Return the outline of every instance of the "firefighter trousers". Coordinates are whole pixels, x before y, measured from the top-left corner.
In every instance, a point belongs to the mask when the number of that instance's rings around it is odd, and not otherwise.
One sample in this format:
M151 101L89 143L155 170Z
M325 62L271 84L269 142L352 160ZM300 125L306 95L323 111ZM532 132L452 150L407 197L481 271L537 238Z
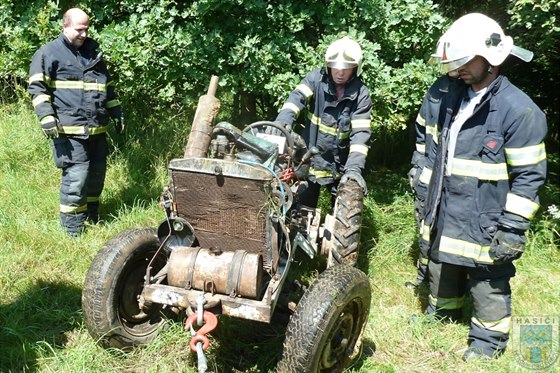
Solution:
M87 219L94 223L99 220L99 198L103 189L106 174L107 144L105 134L99 134L85 139L66 136L63 135L53 140L52 146L54 159L56 167L62 170L62 175L60 191L60 216L61 224L68 234L74 235L79 234L83 231L84 223Z
M470 293L473 303L473 312L470 320L469 345L478 349L488 356L495 356L505 350L509 337L511 318L511 290L509 282L511 277L515 276L515 268L512 263L474 267L467 267L444 263L440 263L430 260L428 267L430 292L428 305L426 311L427 315L433 313L439 316L457 320L461 318L466 293Z
M320 195L321 187L324 186L330 194L331 198L331 206L334 206L335 200L336 200L337 190L339 183L338 181L325 185L321 185L315 182L307 181L301 184L296 193L296 202L307 207L313 208L317 207Z

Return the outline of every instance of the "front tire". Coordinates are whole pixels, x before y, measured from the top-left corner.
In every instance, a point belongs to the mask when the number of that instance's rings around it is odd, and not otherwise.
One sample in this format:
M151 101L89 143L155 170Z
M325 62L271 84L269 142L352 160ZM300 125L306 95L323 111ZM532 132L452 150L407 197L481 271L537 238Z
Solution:
M136 229L127 230L115 236L104 245L95 257L86 275L82 296L82 304L85 324L91 336L103 347L127 348L147 343L157 336L159 328L165 321L161 305L153 304L148 308L140 309L138 298L142 291L147 267L160 245L156 230L151 228ZM155 275L167 263L167 254L160 253L154 261L151 275Z
M277 368L278 373L297 373L304 372L315 373L340 372L344 370L356 355L358 348L361 344L361 337L368 317L371 301L371 289L368 278L364 273L357 268L345 265L336 265L324 271L304 294L297 306L296 310L289 323L287 328L282 357Z

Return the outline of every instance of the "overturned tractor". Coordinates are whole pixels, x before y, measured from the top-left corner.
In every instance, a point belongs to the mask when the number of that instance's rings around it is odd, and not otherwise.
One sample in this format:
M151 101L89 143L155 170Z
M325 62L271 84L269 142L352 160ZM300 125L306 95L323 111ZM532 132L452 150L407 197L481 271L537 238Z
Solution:
M296 251L301 248L310 258L325 257L326 267L298 300L287 327L282 356L276 369L280 372L338 372L343 370L357 354L370 307L371 291L367 276L354 266L358 252L363 200L362 188L351 180L340 186L333 211L322 220L320 209L311 209L298 203L297 192L305 183L305 165L317 150L307 149L295 135L284 130L280 139L263 135L267 126L278 126L272 122L256 122L241 130L226 122L212 124L219 107L214 96L217 81L213 80L207 95L201 98L184 158L170 160L169 167L170 184L164 188L161 203L167 216L158 228L138 228L126 230L109 240L96 255L86 276L82 298L85 323L91 335L104 347L128 348L150 342L157 334L165 320L186 315L185 326L192 331L191 349L199 354L199 370L204 372L204 352L210 343L207 334L217 326L217 315L224 315L267 323L271 322Z

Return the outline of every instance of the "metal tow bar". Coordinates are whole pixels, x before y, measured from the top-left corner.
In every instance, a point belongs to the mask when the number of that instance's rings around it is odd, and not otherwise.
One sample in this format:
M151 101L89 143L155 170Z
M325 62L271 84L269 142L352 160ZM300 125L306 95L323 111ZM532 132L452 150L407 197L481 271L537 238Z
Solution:
M207 368L207 363L204 351L210 346L210 341L206 335L206 334L211 332L217 327L218 321L216 315L203 309L201 302L198 302L198 308L197 312L190 315L185 322L185 329L190 330L192 338L189 344L191 350L197 353L198 363L198 369L200 373L205 373ZM202 325L199 329L195 331L193 324Z

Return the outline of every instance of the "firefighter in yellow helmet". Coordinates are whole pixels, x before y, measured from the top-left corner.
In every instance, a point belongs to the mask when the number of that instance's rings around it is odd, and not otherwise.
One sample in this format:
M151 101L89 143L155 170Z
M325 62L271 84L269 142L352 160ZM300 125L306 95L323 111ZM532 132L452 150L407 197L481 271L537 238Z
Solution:
M363 60L363 54L360 45L349 37L344 37L333 42L327 49L324 59L325 65L310 72L290 94L276 118L276 122L291 129L301 113L307 114L302 120L304 128L294 128L304 139L308 148L317 147L319 151L311 160L308 181L298 192L296 197L298 202L308 207L316 207L321 187L326 187L335 200L338 185L352 178L360 185L365 195L368 191L363 176L371 133L370 123L372 104L369 90L360 78ZM343 262L345 257L355 257L352 252L338 253Z
M455 21L447 32L441 51L440 65L443 73L455 71L458 75L458 83L443 96L436 128L437 144L429 154L420 178L428 183L425 205L422 215L420 247L429 261L429 303L425 312L452 319L461 318L466 292L470 291L473 301L473 312L470 322L469 345L463 356L464 360L495 357L505 350L509 338L511 311L511 297L510 280L516 273L513 261L520 258L526 245L525 233L539 208L538 191L544 182L546 174L546 155L543 140L547 132L546 117L530 98L507 79L500 68L510 54L526 62L531 61L532 53L514 45L513 41L494 20L482 14L472 12Z

